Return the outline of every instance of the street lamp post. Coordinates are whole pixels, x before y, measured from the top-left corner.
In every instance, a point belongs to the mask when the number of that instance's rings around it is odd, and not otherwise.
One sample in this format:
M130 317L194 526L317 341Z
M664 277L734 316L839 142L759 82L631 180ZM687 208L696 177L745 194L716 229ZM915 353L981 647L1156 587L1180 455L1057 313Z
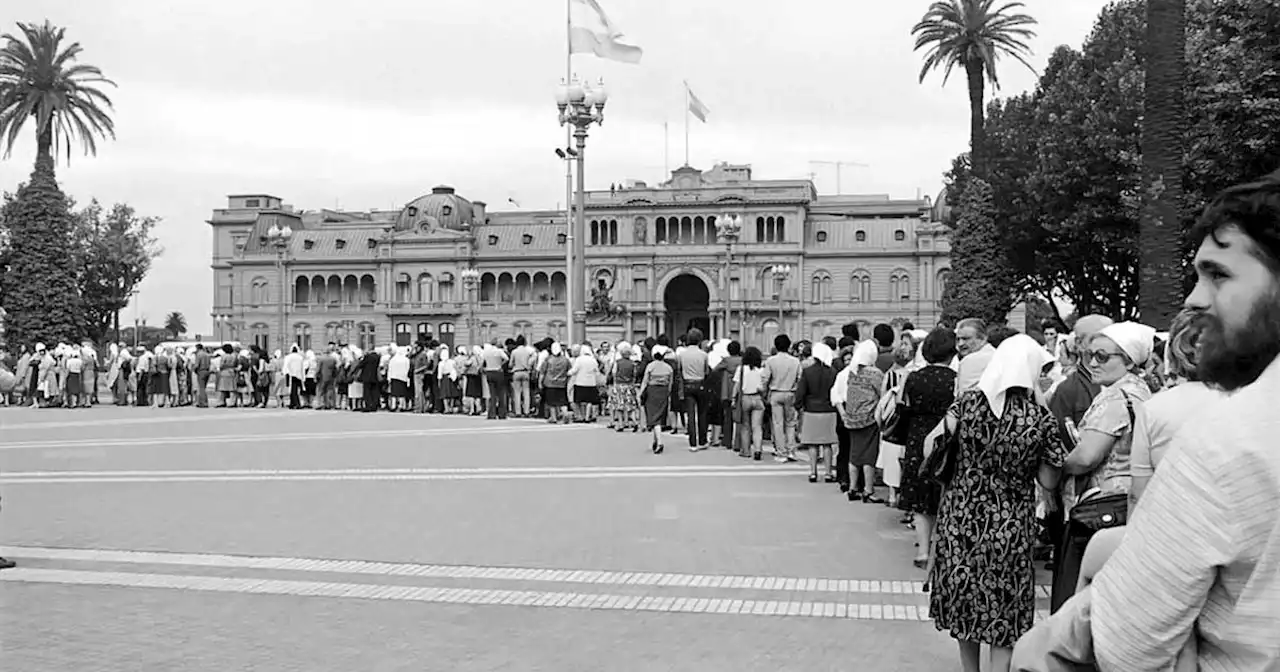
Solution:
M777 283L778 299L779 333L785 333L784 310L785 312L785 297L784 290L786 282L792 271L791 265L787 264L775 264L771 270L773 277Z
M576 216L570 230L572 261L567 279L568 301L572 311L571 335L574 342L580 343L586 340L585 327L586 313L585 290L586 285L585 248L585 190L584 155L588 129L592 124L603 125L603 113L608 97L602 80L594 87L575 79L562 83L555 96L561 126L572 126L577 158L576 173Z
M732 318L732 286L730 277L732 266L733 247L739 238L742 227L742 216L734 214L725 214L716 219L717 235L724 243L726 251L723 276L724 280L724 317L723 322L725 334L721 338L732 338L731 322Z
M230 315L222 314L214 315L216 331L216 338L219 342L226 340L224 334L224 329L227 322L231 317Z
M282 352L287 351L287 301L289 290L289 285L286 275L286 258L293 232L290 226L280 227L273 223L267 232L267 242L276 251L276 264L280 286L278 306L279 324L279 347Z
M473 268L462 269L460 274L467 296L468 315L467 319L468 339L468 345L472 347L476 345L475 322L475 309L474 292L479 282L480 276L479 271Z

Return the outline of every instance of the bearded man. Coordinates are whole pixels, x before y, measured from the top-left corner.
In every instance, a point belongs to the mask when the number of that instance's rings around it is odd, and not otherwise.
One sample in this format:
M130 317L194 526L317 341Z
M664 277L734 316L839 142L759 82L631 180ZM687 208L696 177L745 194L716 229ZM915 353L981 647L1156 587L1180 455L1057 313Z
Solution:
M1190 234L1198 248L1195 265L1198 281L1185 306L1203 313L1213 324L1201 337L1198 370L1201 380L1230 393L1177 435L1128 524L1122 541L1090 585L1072 597L1056 614L1023 637L1014 653L1014 669L1069 669L1043 664L1045 649L1059 661L1088 656L1101 670L1166 670L1177 659L1178 669L1266 672L1280 669L1280 531L1275 518L1280 506L1280 278L1280 175L1279 171L1258 182L1233 187L1215 197Z

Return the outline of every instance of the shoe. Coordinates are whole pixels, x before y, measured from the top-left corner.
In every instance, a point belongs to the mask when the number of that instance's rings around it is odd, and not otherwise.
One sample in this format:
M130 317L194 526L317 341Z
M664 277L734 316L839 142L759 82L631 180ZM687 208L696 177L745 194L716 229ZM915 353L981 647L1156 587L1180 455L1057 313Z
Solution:
M842 493L847 493L850 489L850 484L843 481L839 483L839 488Z
M913 560L913 564L916 568L923 569L927 568L928 562L928 558L926 557L924 558L916 558Z
M882 499L877 497L873 494L868 493L863 495L862 502L865 503L881 504L885 501Z
M852 502L860 500L863 496L863 492L859 490L852 490L852 489L847 492L847 497L848 501Z
M12 568L16 566L15 562L2 557L0 557L0 570Z
M810 474L808 478L809 483L817 483L818 481L818 475L816 474Z
M824 483L834 483L838 482L838 481L835 475L829 473L825 476Z
M753 460L756 461L761 461L762 459L762 453L757 451L758 452L754 452L753 456Z

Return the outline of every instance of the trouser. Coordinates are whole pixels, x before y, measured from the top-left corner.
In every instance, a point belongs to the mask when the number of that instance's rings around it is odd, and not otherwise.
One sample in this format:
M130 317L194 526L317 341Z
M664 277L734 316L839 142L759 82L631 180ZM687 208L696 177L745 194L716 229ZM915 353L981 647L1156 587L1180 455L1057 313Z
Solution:
M301 402L300 398L303 391L303 383L302 379L289 376L289 388L290 408L296 409L301 407Z
M1065 533L1059 546L1053 573L1050 601L1050 612L1054 613L1075 593L1084 555L1089 542L1095 532L1091 529L1078 523L1067 521L1065 525Z
M137 375L135 398L135 405L139 407L145 407L150 405L150 397L149 390L151 378L150 374L146 372L142 372Z
M735 440L736 424L733 417L732 407L732 403L726 399L718 402L721 408L721 446L728 449L735 449Z
M208 396L207 391L209 380L211 375L209 371L198 371L196 375L197 384L196 395L196 405L199 407L208 407Z
M415 413L426 413L428 409L429 398L428 389L428 382L429 376L422 374L417 374L414 379L415 405Z
M363 412L376 412L380 410L382 398L381 386L376 382L370 383L363 383L364 399L364 403Z
M501 370L487 370L485 375L489 388L489 393L487 413L487 417L491 419L506 419L508 412L508 391L504 374Z
M788 457L794 456L797 424L797 412L794 406L794 393L790 391L771 391L769 400L772 430L772 438L775 454L779 456Z
M335 381L330 379L317 382L317 394L315 402L318 408L325 409L333 409L336 403L336 388Z
M529 415L530 409L530 375L528 371L517 371L513 373L514 413L517 417Z
M850 460L851 446L849 430L844 425L842 421L838 419L836 425L836 431L838 442L838 448L836 460L836 473L838 482L846 484L850 484L851 479L850 468Z
M706 391L703 385L703 381L685 381L683 388L684 392L688 441L691 447L703 446L707 444L708 421L707 412L708 408Z

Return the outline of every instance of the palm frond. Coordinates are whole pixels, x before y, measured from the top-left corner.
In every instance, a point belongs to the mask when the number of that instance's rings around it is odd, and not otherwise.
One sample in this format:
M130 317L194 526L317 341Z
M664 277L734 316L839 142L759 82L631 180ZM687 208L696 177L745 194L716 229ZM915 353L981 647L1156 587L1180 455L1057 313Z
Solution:
M975 61L981 64L985 77L998 89L997 63L1000 57L1009 56L1034 71L1027 58L1032 53L1027 43L1037 35L1031 27L1037 24L1035 18L1017 11L1025 7L1024 2L1008 1L996 7L996 0L938 0L931 4L921 19L912 29L915 51L926 49L920 75L921 83L929 73L942 68L944 86L956 65L963 67Z

